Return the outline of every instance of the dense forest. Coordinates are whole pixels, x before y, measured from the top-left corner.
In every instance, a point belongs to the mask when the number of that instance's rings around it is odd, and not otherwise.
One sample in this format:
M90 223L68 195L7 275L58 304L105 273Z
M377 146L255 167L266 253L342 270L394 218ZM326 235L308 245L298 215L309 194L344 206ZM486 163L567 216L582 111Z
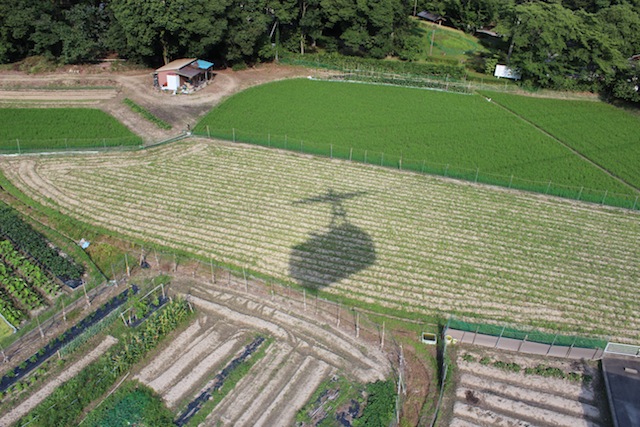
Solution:
M421 46L417 23L409 17L417 11L426 10L446 17L446 24L470 33L480 29L490 29L500 35L502 43L494 44L493 53L482 59L490 63L501 62L520 70L525 85L558 89L598 91L619 99L640 103L640 61L630 59L640 53L640 0L556 0L536 1L512 0L132 0L0 0L0 63L16 62L29 56L42 56L67 64L86 62L111 55L154 66L182 56L204 57L229 65L273 60L277 51L305 53L319 51L375 58L394 56L407 61L415 57L411 52Z

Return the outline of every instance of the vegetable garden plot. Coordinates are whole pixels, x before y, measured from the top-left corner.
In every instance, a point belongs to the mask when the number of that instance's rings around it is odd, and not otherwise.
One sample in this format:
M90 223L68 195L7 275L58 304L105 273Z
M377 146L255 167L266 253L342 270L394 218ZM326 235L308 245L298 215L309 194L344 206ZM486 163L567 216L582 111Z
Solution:
M434 315L441 313L534 326L546 330L584 334L601 334L627 341L639 339L640 319L634 305L640 295L636 284L640 278L640 216L633 212L381 169L371 166L254 148L212 143L187 142L126 156L114 153L99 156L16 159L5 159L0 166L14 184L32 198L88 223L103 226L133 238L187 251L220 263L233 264L287 282L302 283L338 297L395 310ZM330 203L299 203L295 201L355 193L364 195L343 200L338 210ZM357 250L344 251L344 247L358 248L369 247L376 252L373 260ZM357 228L331 226L338 218ZM292 263L297 267L295 276L290 275Z

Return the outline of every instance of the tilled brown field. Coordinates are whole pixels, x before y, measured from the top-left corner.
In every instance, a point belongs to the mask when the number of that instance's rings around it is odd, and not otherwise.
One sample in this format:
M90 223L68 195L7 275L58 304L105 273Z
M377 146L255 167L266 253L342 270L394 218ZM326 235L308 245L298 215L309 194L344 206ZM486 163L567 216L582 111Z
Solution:
M458 368L457 385L454 402L450 403L453 407L453 415L450 423L451 427L503 426L507 427L520 426L595 427L608 425L606 421L607 414L606 401L602 397L602 379L599 370L582 362L548 358L528 357L517 354L476 349L469 347L459 349L457 362ZM541 364L545 366L559 369L566 373L572 372L583 375L588 375L590 379L581 381L545 376L524 372L525 368L533 368ZM514 372L492 365L496 361L507 363L516 363L523 369L519 372ZM492 362L481 363L483 356Z
M188 299L200 313L197 320L180 334L134 377L157 391L172 410L179 411L197 396L214 376L258 333L275 339L264 356L216 407L207 419L206 425L257 426L291 425L299 409L304 405L321 382L336 374L345 375L352 380L363 383L385 378L390 372L390 365L386 355L375 345L355 337L353 333L337 328L333 322L324 322L310 308L308 313L299 309L291 310L278 299L273 300L207 284L190 284Z

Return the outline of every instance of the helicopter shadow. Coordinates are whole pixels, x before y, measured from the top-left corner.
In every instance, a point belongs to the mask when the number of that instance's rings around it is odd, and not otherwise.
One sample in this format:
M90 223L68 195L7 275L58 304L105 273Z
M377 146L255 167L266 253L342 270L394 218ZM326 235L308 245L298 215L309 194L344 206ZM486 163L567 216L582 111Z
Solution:
M348 220L343 201L366 195L366 192L339 193L329 189L326 193L318 196L295 201L293 205L308 204L329 204L331 208L331 220L325 229L311 232L307 240L293 247L291 251L289 262L289 275L299 285L316 290L338 282L374 264L376 257L374 242L368 233Z

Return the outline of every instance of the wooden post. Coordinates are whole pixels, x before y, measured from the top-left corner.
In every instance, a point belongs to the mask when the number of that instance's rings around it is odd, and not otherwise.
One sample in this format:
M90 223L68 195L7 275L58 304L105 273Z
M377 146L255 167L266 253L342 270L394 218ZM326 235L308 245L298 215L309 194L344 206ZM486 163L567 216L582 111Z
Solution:
M512 174L510 180L509 184L509 188L511 188L513 179L513 175Z
M424 173L425 164L425 160L423 160L422 169L421 168L421 173Z
M233 142L236 142L235 132L235 128L232 128Z
M123 312L121 312L120 315L122 319L125 326L128 326L125 318L124 317Z
M449 166L449 164L447 164L445 169L445 173L444 176L447 177L448 170Z
M215 277L215 273L213 263L213 259L211 256L211 279L213 284L217 283L216 282Z
M352 161L352 156L353 148L350 148L350 152L349 161Z
M228 271L228 283L229 287L231 283L231 273L229 269Z
M306 289L303 289L303 308L305 312L307 307L306 300Z
M249 289L248 291L248 283L245 269L243 266L243 273L245 284L245 290L248 294Z
M337 309L337 327L341 326L340 325L340 304L338 303L336 303Z
M128 261L128 257L126 253L125 254L125 263L126 267L127 277L130 277L130 269Z
M367 161L367 150L365 150L364 157L364 162L366 165Z
M604 204L608 191L609 190L605 190L605 193L602 200L601 204Z
M380 348L382 351L384 347L385 333L385 323L383 320L382 326L382 330L381 343Z
M333 146L334 145L330 144L330 158L333 158L332 154L333 150Z
M636 207L638 200L639 196L637 196L635 200L634 205L633 204L632 210L635 210L636 208Z
M114 280L116 287L118 284L115 272L113 265L114 264L111 264L111 267L113 279L113 282Z
M287 135L285 135L284 142L284 148L287 149Z
M177 270L177 258L175 253L173 254L174 256L174 266L173 271L176 272Z
M157 253L157 251L158 250L154 249L154 254L157 267L159 267L159 261Z
M383 166L384 153L382 153L381 156L381 166Z
M549 181L545 194L548 194L549 191L551 186L551 181Z
M210 130L208 125L206 126L208 138L211 138L210 134Z
M356 338L359 338L360 331L359 322L359 312L356 312Z
M477 183L479 172L479 168L477 168L477 172L475 178L475 183Z
M161 282L161 286L163 299L167 298L166 297L164 286L163 282L162 284Z
M62 309L63 319L66 324L67 321L66 316L66 312L64 302L64 301L61 297Z
M84 292L85 297L87 302L87 305L91 306L91 303L88 297L88 295L86 289L86 284L83 280L82 284Z
M42 339L46 338L45 337L39 321L39 316L36 316L36 318L40 334Z
M581 194L584 188L585 187L581 187L580 191L578 195L577 200L580 200Z
M270 147L270 133L268 133L268 147Z
M19 143L19 139L16 139L18 151L18 154L21 154L20 144Z

